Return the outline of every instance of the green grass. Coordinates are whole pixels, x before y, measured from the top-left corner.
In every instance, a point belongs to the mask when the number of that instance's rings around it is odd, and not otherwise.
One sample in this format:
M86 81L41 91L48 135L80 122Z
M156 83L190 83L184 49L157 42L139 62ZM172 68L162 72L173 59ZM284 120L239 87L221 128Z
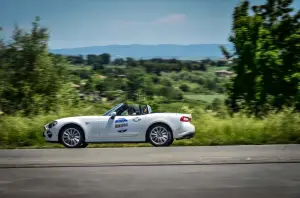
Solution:
M128 67L125 65L106 65L103 67L108 68L120 68L124 69Z
M66 68L69 70L75 71L78 70L82 70L91 71L92 70L92 66L86 65L70 65Z
M196 146L207 145L225 145L248 144L266 144L289 143L300 143L300 114L294 113L287 111L275 114L271 114L263 119L249 118L243 115L238 115L234 117L224 116L222 118L211 113L205 112L202 107L197 107L197 104L191 104L178 102L176 103L160 105L161 111L173 112L190 113L194 116L192 122L196 127L196 135L194 139L175 141L173 145L188 146L192 145ZM71 109L62 111L57 114L40 115L32 118L26 118L18 116L4 116L0 117L0 148L60 148L63 146L56 144L50 144L45 142L42 136L43 126L48 122L61 117L81 115L102 115L111 105L107 105L101 106L79 107L75 109ZM151 146L150 144L92 144L88 147L137 147Z
M225 98L225 96L220 94L212 95L195 94L194 94L188 94L184 95L184 97L190 100L204 101L205 102L210 103L216 98L220 98L218 99L224 100Z
M188 85L190 89L193 89L199 87L199 84L190 82L188 81L172 81L172 84L174 88L179 88L180 86L180 85L184 84Z
M218 67L214 66L209 67L207 68L207 72L214 72L220 70L227 70L230 68L227 66Z

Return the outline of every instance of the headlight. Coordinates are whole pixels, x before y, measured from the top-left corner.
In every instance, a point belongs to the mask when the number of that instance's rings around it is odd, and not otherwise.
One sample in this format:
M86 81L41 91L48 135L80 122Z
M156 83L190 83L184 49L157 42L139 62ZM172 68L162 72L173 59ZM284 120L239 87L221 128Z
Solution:
M51 122L48 126L50 128L54 127L57 123L57 121L55 121Z

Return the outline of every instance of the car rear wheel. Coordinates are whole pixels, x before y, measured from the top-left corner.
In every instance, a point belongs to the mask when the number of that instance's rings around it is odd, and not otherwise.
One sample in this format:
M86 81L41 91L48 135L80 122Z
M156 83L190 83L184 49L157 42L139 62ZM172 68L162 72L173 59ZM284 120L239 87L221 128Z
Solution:
M81 146L84 142L83 137L83 133L81 128L75 125L70 125L63 129L60 139L61 139L61 143L67 148L80 148Z
M173 138L171 130L166 125L162 124L157 124L153 126L152 126L149 131L148 135L148 139L151 144L156 147L170 146L173 142Z

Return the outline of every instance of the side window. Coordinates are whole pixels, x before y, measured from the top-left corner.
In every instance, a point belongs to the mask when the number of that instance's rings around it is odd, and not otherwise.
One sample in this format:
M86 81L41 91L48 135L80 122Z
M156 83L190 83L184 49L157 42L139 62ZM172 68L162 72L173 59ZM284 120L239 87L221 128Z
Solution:
M129 112L128 110L129 115L140 115L140 113L141 115L140 110L138 105L132 105L130 109L129 107Z
M126 115L128 112L128 105L124 105L123 107L118 109L117 114L117 116L126 116Z
M129 116L140 115L140 113L139 108L133 105L129 105L131 106L128 106L120 111L119 113L118 111L118 115L123 116Z
M128 116L128 109L127 109L121 113L121 116Z

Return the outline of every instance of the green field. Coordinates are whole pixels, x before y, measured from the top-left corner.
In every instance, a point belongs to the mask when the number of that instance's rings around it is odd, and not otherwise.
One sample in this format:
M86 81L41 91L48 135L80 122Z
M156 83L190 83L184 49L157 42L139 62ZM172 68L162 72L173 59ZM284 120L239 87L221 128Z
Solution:
M214 72L220 70L229 70L230 67L226 66L222 66L220 67L208 67L207 73L208 72Z
M225 96L220 94L218 95L211 95L195 94L188 94L183 96L186 97L184 98L191 100L203 101L209 103L210 103L215 99L217 98L222 100L222 102L225 98Z

